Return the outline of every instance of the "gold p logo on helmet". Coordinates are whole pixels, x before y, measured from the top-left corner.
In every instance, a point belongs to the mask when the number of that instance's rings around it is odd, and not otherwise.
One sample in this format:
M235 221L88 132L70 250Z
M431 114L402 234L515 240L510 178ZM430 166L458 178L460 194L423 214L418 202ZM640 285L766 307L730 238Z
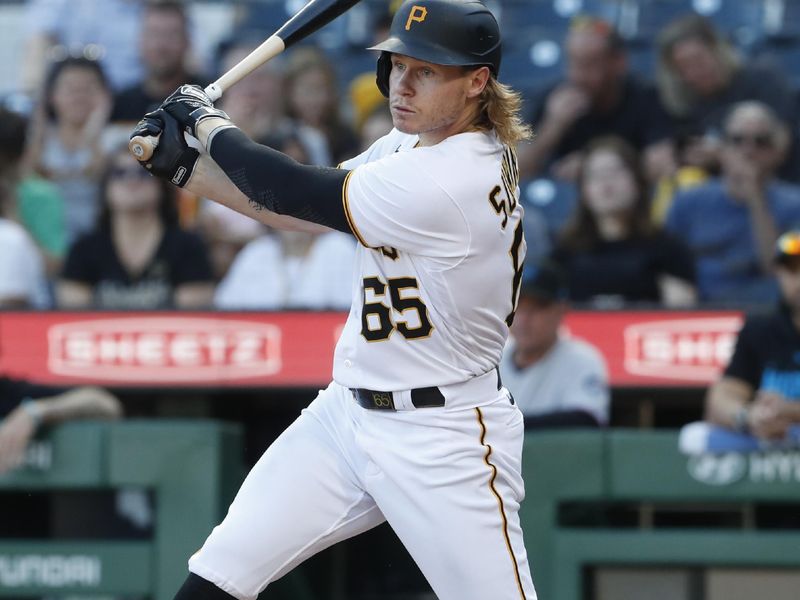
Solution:
M413 5L409 13L407 21L405 25L405 30L410 30L412 22L417 22L422 23L425 19L427 15L427 8L423 6Z

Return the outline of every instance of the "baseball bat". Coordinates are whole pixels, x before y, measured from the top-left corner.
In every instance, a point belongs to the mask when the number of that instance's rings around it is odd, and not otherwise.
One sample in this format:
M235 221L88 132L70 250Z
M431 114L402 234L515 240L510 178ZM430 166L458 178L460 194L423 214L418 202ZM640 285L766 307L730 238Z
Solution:
M224 92L247 75L294 44L315 32L345 12L361 0L310 0L305 6L253 51L215 81L205 88L205 93L214 101L220 98ZM129 150L140 161L149 160L158 143L158 138L151 136L136 136L129 141Z

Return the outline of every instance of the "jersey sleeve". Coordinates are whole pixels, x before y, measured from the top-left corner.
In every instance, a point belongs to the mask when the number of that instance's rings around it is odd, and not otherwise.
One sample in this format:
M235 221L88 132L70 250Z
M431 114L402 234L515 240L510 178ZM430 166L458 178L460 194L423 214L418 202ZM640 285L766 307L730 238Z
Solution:
M426 154L413 151L393 154L382 159L362 165L349 173L343 189L343 201L346 218L354 235L363 246L374 248L384 246L440 258L453 258L464 253L469 242L469 230L466 219L459 205L431 174L424 163Z
M352 170L359 166L378 159L393 152L405 143L410 136L401 133L394 128L391 132L375 141L371 146L358 155L339 164L337 168Z

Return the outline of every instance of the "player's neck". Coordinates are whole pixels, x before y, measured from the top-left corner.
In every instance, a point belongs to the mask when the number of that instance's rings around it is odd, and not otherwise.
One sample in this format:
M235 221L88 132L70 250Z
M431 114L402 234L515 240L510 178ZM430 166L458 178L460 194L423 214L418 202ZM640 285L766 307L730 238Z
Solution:
M477 123L478 117L476 105L467 105L464 110L455 120L448 124L436 129L419 133L418 147L433 146L452 136L473 131L478 131Z

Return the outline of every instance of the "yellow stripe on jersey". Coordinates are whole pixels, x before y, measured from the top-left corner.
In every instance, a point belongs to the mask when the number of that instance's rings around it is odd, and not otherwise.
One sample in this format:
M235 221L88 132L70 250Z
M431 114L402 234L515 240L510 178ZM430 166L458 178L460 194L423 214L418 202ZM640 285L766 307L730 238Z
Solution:
M365 247L369 248L368 244L365 241L358 230L355 224L350 211L347 191L348 191L350 177L351 177L354 171L350 171L346 176L343 184L342 193L342 199L345 216L349 226L356 239Z
M492 453L492 446L485 443L485 439L487 431L480 408L476 407L475 409L479 425L481 429L480 444L486 448L486 453L484 457L485 464L491 469L492 473L489 483L490 490L497 500L500 514L503 526L503 534L505 541L512 563L515 575L516 583L522 600L526 599L517 561L510 539L508 532L508 522L505 513L504 504L502 499L494 484L497 474L497 467L490 462L490 458Z

